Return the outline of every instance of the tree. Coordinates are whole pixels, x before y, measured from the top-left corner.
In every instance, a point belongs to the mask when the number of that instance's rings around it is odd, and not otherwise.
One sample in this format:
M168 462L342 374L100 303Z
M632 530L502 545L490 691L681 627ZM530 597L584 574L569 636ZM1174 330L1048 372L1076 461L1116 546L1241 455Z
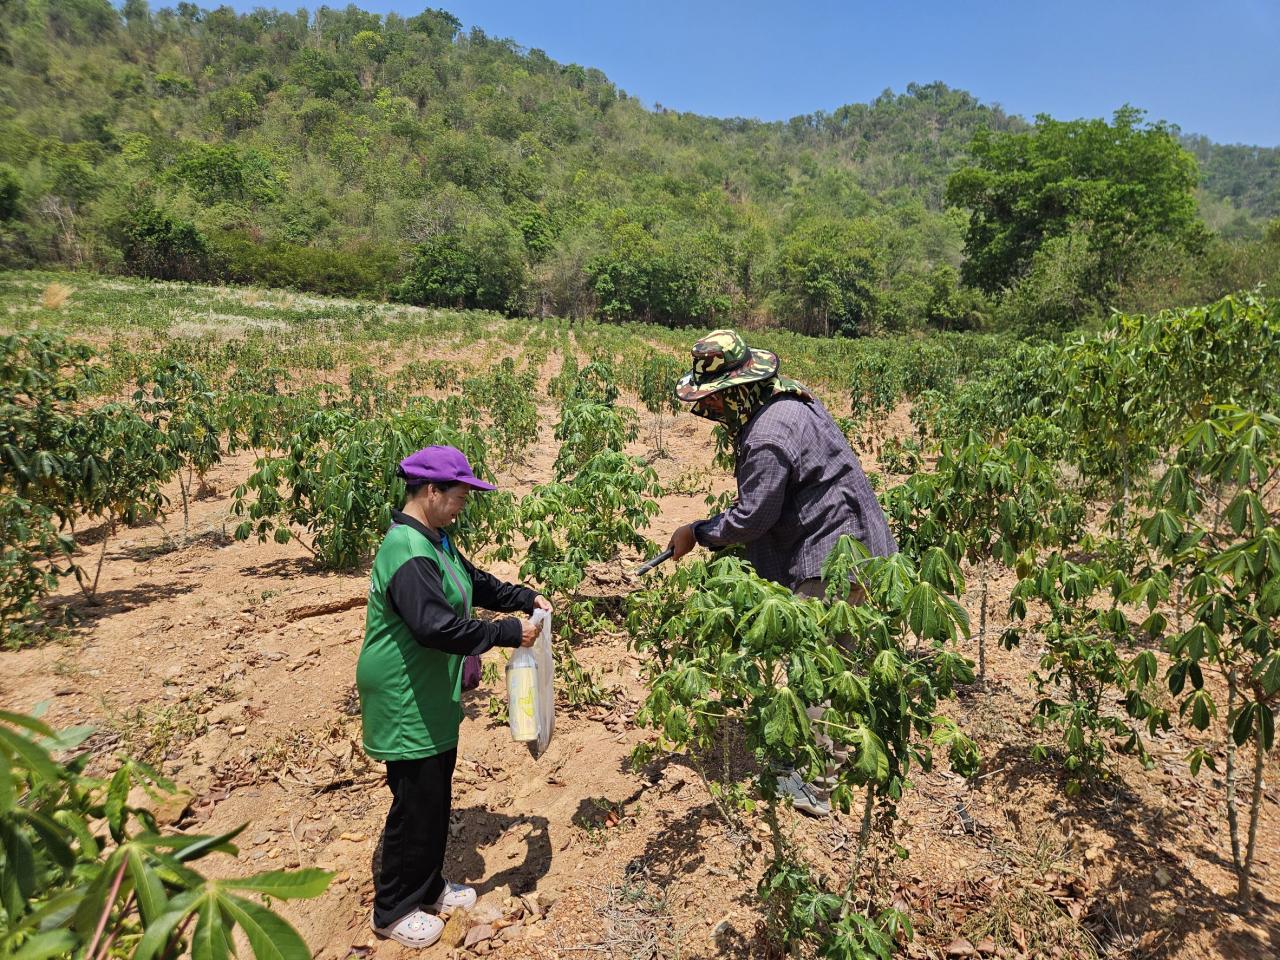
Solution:
M880 293L885 274L877 228L867 217L852 221L821 220L804 224L783 241L777 265L778 285L801 332L829 336L834 333L857 334L870 332L880 316Z
M139 276L175 280L206 278L209 272L207 244L204 237L194 225L155 207L148 198L135 198L113 227L119 243L126 270Z
M1193 196L1199 179L1195 158L1180 147L1171 129L1163 123L1143 124L1143 112L1127 106L1115 112L1111 125L1100 119L1061 122L1040 114L1032 131L1000 134L980 129L970 147L974 164L957 172L947 181L946 202L970 210L963 279L991 294L1016 283L1030 269L1033 259L1045 242L1082 228L1100 262L1087 290L1094 295L1122 279L1147 240L1174 238L1190 249L1201 244L1204 234Z
M13 168L7 165L0 165L0 221L4 221L16 219L20 212L21 185Z
M518 233L505 222L478 217L471 222L427 237L416 249L408 274L397 291L398 298L409 303L426 305L497 310L510 310L514 308L525 282L524 249Z

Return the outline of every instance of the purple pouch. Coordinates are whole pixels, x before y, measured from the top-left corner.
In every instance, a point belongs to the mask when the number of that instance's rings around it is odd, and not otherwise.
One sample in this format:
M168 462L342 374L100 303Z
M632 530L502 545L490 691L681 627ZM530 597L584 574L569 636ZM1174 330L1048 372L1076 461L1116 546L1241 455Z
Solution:
M479 686L482 676L482 667L480 657L475 655L470 655L465 658L462 675L462 690L472 690Z

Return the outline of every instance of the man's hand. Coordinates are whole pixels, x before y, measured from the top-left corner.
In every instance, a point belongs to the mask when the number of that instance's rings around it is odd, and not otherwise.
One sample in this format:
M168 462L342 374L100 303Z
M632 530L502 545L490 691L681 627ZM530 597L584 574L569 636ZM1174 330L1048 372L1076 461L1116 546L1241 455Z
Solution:
M672 552L672 558L677 561L692 550L697 544L693 524L685 524L674 531L667 546Z
M552 612L552 606L549 600L540 594L535 597L534 606L535 610L543 610L549 613Z
M523 621L522 626L521 647L531 647L535 642L541 632L541 626L535 627L531 621Z

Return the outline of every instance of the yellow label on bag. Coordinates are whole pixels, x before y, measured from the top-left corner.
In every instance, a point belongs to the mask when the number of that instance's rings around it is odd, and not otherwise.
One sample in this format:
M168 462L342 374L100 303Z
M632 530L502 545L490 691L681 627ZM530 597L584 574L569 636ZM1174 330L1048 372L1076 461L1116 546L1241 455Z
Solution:
M524 667L512 667L508 669L508 705L510 726L513 739L517 741L532 741L537 739L538 732L536 718L536 669L530 666Z

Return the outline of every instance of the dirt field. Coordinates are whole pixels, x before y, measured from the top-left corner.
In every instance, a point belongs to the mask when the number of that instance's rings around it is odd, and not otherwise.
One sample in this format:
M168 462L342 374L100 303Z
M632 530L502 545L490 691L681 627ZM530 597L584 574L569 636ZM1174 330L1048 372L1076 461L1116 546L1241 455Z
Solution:
M247 872L272 866L325 866L338 874L325 897L283 907L321 958L413 954L370 933L371 864L389 798L379 766L362 758L353 677L363 632L366 574L321 573L300 546L233 542L228 535L231 491L252 470L251 458L225 461L210 477L214 491L194 504L190 539L178 546L157 525L124 531L109 544L97 606L87 606L69 581L59 595L81 618L63 639L32 649L0 653L0 706L27 711L48 700L47 719L55 725L91 723L99 730L89 744L104 757L126 750L158 761L189 793L160 812L170 824L200 832L223 831L250 820L237 861L224 858L216 869ZM1193 780L1183 759L1190 744L1176 732L1153 741L1154 771L1121 760L1114 779L1089 799L1066 799L1053 766L1030 761L1033 645L1006 653L991 643L988 682L945 707L979 743L985 758L980 776L970 783L940 767L919 777L902 808L900 839L911 856L891 867L890 881L917 928L908 956L1088 957L1259 960L1280 955L1280 792L1271 766L1257 868L1257 910L1247 920L1229 912L1233 887L1220 778L1208 771ZM626 762L633 747L650 735L630 722L644 692L639 660L619 634L579 638L579 657L617 692L608 708L561 709L552 747L535 761L489 713L489 697L505 697L500 671L468 696L455 785L449 877L477 885L495 935L466 948L436 947L426 955L497 953L510 958L760 957L757 838L730 830L691 763L673 756L637 773ZM788 812L785 824L818 867L836 876L846 871L856 823L842 815L818 821ZM712 469L708 425L686 416L669 431L673 458L655 462L664 479L703 469L717 493L732 481ZM551 477L553 409L543 409L541 455L500 477L517 494ZM678 523L706 515L701 492L667 497L650 535L661 543ZM599 574L601 591L619 594L629 560ZM994 587L996 634L1011 579ZM87 557L97 558L93 532L83 538ZM515 567L497 564L493 572L514 579Z

